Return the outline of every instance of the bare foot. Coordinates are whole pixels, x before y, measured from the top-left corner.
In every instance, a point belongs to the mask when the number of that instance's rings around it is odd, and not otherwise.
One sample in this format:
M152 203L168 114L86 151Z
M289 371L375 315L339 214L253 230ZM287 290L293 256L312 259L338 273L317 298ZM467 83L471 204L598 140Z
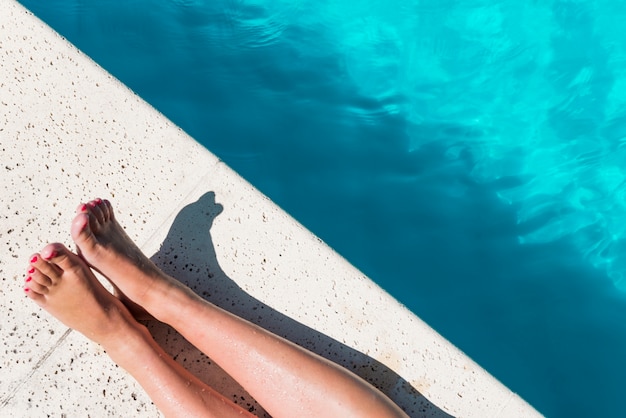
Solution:
M102 286L82 259L60 243L46 245L40 253L34 254L31 258L24 290L29 298L69 327L78 331L90 339L102 345L108 350L115 350L130 333L142 333L141 326L133 318L125 306Z
M135 314L140 315L144 309L159 320L167 322L167 304L163 303L164 299L179 294L193 297L192 292L177 281L164 273L146 257L125 232L115 218L112 206L108 200L96 199L78 207L71 228L72 237L78 247L80 256L93 268L102 274L112 283L118 296L131 310Z
M235 405L191 374L166 354L151 337L146 327L137 322L122 302L102 286L84 260L61 244L50 244L31 257L24 289L27 296L62 322L103 346L109 356L120 366L129 372L145 389L159 409L167 416L219 416L230 417L253 416L246 411Z

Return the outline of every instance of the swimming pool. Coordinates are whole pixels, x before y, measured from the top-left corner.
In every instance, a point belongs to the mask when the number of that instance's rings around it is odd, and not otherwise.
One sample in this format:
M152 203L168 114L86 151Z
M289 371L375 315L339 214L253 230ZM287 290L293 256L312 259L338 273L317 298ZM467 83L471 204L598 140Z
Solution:
M502 381L548 416L624 416L621 395L626 368L622 354L626 348L625 303L620 279L625 264L619 257L623 239L623 140L626 136L623 17L611 2L554 1L528 5L515 2L458 1L386 2L254 2L250 1L92 2L47 0L23 3L227 162Z

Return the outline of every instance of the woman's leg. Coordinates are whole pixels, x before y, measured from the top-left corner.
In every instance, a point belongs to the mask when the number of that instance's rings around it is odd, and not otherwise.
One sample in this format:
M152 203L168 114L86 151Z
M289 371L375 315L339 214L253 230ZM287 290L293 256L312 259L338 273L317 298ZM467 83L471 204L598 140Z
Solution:
M199 297L188 288L159 269L139 250L117 222L109 202L97 199L79 207L72 228L72 236L86 261L110 280L131 300L145 309L157 319L174 327L190 342L210 357L245 388L274 417L312 416L405 417L401 409L380 392L357 376L333 363L216 306Z
M191 374L167 355L154 341L146 328L135 320L124 305L101 285L84 261L61 244L50 244L39 253L32 256L24 289L29 298L67 325L101 345L115 362L130 373L143 387L156 405L166 416L177 417L187 416L200 417L238 417L251 415L216 392Z

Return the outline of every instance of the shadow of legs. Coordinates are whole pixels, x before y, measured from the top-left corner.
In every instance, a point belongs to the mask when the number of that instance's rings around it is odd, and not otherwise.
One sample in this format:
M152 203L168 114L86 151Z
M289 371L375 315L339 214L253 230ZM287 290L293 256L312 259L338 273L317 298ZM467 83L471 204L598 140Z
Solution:
M451 417L427 399L398 374L380 362L326 335L300 323L268 306L244 291L220 268L210 233L213 221L223 210L223 206L215 202L215 193L207 192L199 200L181 209L159 251L151 259L162 269L188 286L207 300L220 307L252 322L345 367L366 380L386 394L412 417ZM240 388L220 369L187 342L181 346L182 337L162 324L151 324L151 330L161 345L188 369L227 396L241 392ZM232 399L262 416L262 412L249 396L243 395L240 399Z

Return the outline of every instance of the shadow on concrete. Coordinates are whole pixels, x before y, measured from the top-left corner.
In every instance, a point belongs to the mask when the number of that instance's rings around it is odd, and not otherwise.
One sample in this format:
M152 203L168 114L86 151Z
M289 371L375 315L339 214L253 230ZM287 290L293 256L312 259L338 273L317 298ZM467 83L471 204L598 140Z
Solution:
M316 330L304 325L266 305L241 289L219 266L210 232L213 221L223 210L223 206L215 202L215 193L208 192L195 202L184 207L177 216L159 251L151 259L167 273L175 277L209 301L227 310L347 368L377 387L403 408L412 417L426 417L447 418L451 416L432 403L393 370L372 358ZM264 411L245 391L214 363L168 326L153 321L148 325L155 338L176 360L226 396L232 396L233 400L259 416L268 416Z

